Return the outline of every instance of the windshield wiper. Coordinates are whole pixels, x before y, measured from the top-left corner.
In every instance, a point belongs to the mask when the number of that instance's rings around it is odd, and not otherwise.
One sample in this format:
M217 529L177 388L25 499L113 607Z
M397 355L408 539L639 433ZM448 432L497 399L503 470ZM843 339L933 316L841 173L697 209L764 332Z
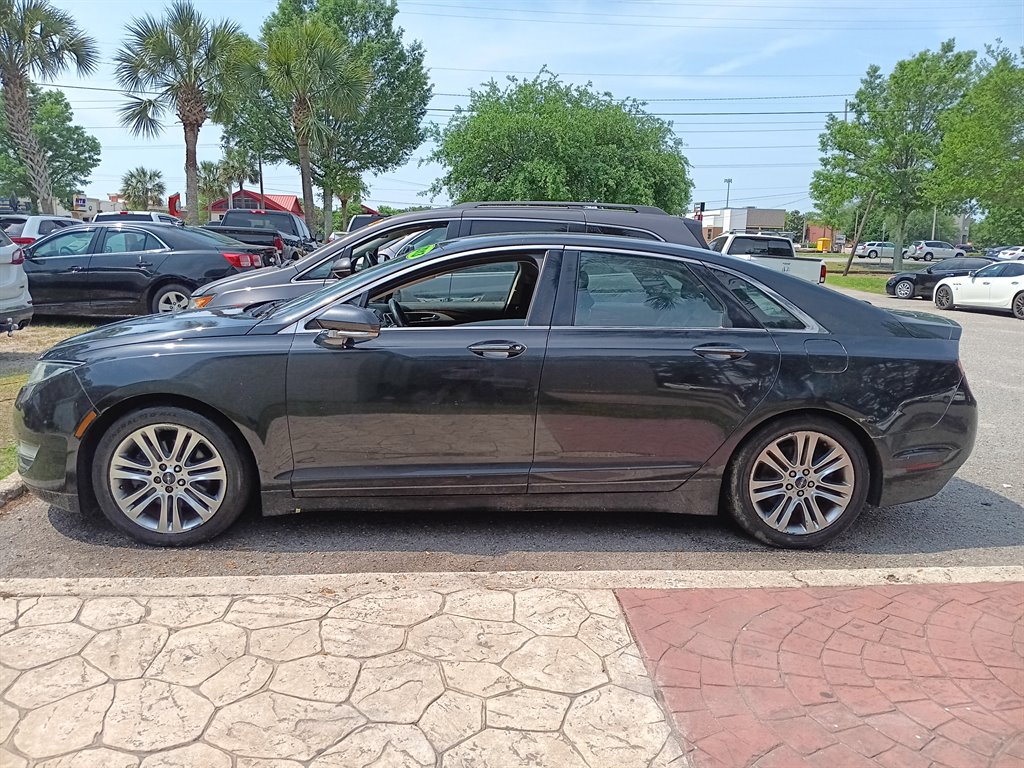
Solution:
M262 317L263 315L267 314L278 306L282 304L287 300L281 299L262 304L249 311L250 316L254 318Z

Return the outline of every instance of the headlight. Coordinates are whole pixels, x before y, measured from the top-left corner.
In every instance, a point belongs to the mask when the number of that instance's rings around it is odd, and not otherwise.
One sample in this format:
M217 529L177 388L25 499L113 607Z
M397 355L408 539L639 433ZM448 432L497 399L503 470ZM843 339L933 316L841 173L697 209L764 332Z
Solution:
M77 362L51 361L40 361L33 370L26 383L26 387L40 383L80 366L83 363Z
M190 298L189 308L198 309L204 308L216 297L213 295L206 295L202 296L194 297Z

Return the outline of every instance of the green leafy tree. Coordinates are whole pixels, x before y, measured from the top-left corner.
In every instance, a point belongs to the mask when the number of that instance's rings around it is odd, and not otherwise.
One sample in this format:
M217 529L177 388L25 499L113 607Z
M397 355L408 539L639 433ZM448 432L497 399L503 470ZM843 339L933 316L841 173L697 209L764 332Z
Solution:
M332 128L330 119L357 113L364 102L371 79L370 73L363 63L353 58L349 47L330 26L316 19L304 19L272 31L266 38L263 72L269 91L288 106L290 125L296 146L303 193L303 206L309 222L315 221L311 165L311 145L324 145Z
M812 198L825 216L832 216L846 203L871 198L887 213L895 217L891 239L896 245L894 270L902 269L901 247L904 242L908 217L916 210L931 209L926 185L940 151L943 133L940 118L944 112L956 106L970 86L973 79L975 52L956 52L953 41L946 41L936 52L924 51L909 59L898 62L889 76L883 75L877 66L870 66L849 106L851 117L848 123L832 114L819 141L822 153L821 168L815 172L811 187Z
M128 93L129 100L120 111L122 123L137 135L152 137L161 134L167 114L175 114L182 125L185 143L185 168L189 223L198 224L198 167L196 148L200 130L207 121L223 122L230 110L237 83L235 76L239 52L245 40L237 24L229 21L210 22L187 0L174 0L161 19L150 15L134 19L128 27L126 39L115 57L117 81Z
M244 190L244 182L257 183L262 183L257 157L244 147L238 146L229 146L224 149L224 154L219 164L219 168L223 178L227 182L228 192L227 199L229 208L233 207L233 200L232 185L237 183L239 191Z
M70 198L84 187L100 160L101 147L99 141L82 128L72 123L73 113L65 96L59 91L43 91L35 86L29 86L29 99L32 130L43 152L54 198L62 200L68 206ZM5 108L0 109L0 195L35 196L28 167L22 160L18 145L7 125ZM0 100L4 99L4 92L0 90Z
M806 216L798 210L786 211L785 217L784 230L795 233L798 240L802 242L806 225Z
M0 0L0 84L3 88L6 129L12 138L27 174L30 187L41 212L54 214L53 183L45 148L34 128L29 91L33 78L51 80L72 68L81 76L94 71L100 59L95 41L80 30L72 15L53 6L46 0Z
M998 207L993 209L979 222L971 228L971 239L976 246L987 247L1012 245L1024 243L1024 217L1020 213L1004 208Z
M139 166L126 172L122 178L120 193L127 208L131 210L145 210L149 208L162 205L166 188L160 171Z
M202 203L201 207L205 208L207 221L212 217L212 205L215 200L230 193L229 184L225 179L219 164L212 161L203 161L199 163L197 178L199 199Z
M435 196L445 192L454 201L487 200L570 200L657 205L676 215L686 209L693 186L688 174L689 165L671 125L645 112L640 103L630 99L619 101L590 87L561 83L556 76L544 70L531 80L511 78L504 89L492 80L478 90L472 90L467 108L456 113L447 124L432 131L437 146L428 158L441 164L446 170L428 191Z

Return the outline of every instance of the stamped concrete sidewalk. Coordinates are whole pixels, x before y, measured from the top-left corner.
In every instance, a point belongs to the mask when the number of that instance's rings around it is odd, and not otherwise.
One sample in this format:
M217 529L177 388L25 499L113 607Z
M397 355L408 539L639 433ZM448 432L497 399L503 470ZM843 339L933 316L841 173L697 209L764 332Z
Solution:
M419 768L633 768L817 766L1018 765L1024 730L1022 605L1021 568L972 569L971 574L995 582L968 587L909 585L957 579L949 568L897 571L392 574L290 577L0 581L0 767L91 768ZM940 762L959 757L946 742L988 762ZM898 672L889 637L896 637L906 670ZM793 672L815 684L794 684ZM868 750L874 762L855 763ZM903 715L919 723L909 732Z

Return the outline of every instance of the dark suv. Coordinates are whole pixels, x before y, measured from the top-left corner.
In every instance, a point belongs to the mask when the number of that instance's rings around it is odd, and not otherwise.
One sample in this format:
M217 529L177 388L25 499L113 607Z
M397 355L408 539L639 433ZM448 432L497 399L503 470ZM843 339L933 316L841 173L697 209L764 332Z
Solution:
M518 232L571 232L609 235L673 243L707 249L698 221L670 215L658 207L566 202L478 202L387 217L370 223L298 261L220 280L206 285L193 294L192 306L213 308L236 307L248 308L302 296L350 273L373 265L386 258L397 258L440 241L470 236Z

